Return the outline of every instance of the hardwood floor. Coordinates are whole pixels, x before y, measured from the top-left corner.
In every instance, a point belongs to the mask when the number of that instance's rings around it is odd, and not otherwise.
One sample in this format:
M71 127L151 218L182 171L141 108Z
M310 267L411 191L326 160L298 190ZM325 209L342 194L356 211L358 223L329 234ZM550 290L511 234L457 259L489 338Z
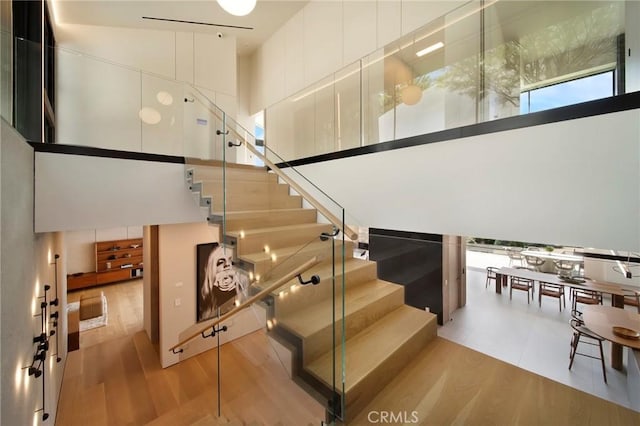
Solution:
M374 400L369 403L352 424L367 425L381 418L380 412L384 411L403 416L402 421L384 422L392 425L410 423L434 425L514 425L518 424L541 425L635 425L640 424L640 414L623 407L537 375L442 338L438 338L422 351Z
M223 424L257 426L287 426L320 425L324 409L288 378L263 331L253 333L221 347L222 418L217 417L217 352L212 350L166 369L161 368L156 351L142 328L142 319L136 320L137 310L129 304L136 296L121 308L116 307L116 296L109 304L110 312L120 312L121 318L109 323L118 330L94 333L80 349L68 355L55 425L214 425ZM418 354L396 378L373 399L350 425L367 425L380 422L380 412L389 412L403 416L402 421L384 424L412 423L414 410L418 424L440 425L459 424L516 424L549 425L610 424L625 425L640 424L639 413L561 384L441 338L437 339ZM113 291L130 291L121 288Z
M108 321L107 326L92 329L80 333L80 347L85 348L107 340L134 334L135 332L143 330L143 279L139 279L70 292L67 295L68 303L79 301L83 295L92 294L103 292L107 299Z
M138 425L214 425L221 424L244 425L319 425L325 409L288 378L263 331L258 331L221 347L221 394L222 417L218 418L217 403L217 351L211 350L166 369L161 368L156 350L147 337L142 324L142 280L90 289L86 292L104 291L108 301L109 321L107 326L80 333L80 350L68 354L58 408L56 424L61 426ZM79 300L82 292L68 293L69 301Z

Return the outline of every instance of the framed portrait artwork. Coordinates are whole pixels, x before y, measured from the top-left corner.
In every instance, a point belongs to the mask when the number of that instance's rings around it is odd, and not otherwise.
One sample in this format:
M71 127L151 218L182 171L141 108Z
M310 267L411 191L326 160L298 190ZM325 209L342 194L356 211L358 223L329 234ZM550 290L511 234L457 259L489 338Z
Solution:
M247 292L248 278L244 273L233 266L233 250L223 247L217 243L206 243L196 245L197 283L196 288L197 296L197 322L213 318L218 314L222 314L233 308L236 298L243 299Z

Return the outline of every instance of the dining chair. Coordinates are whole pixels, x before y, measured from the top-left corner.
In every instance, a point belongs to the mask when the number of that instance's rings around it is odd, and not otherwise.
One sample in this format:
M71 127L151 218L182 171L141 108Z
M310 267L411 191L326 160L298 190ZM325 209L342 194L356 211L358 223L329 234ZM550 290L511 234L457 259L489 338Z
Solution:
M636 307L639 314L640 314L640 290L631 290L623 289L624 295L624 305L627 306L634 306Z
M540 271L540 267L545 263L545 260L539 257L535 256L527 255L526 257L525 255L525 260L528 266L534 270L538 272Z
M606 373L606 369L604 361L604 356L602 343L605 339L593 333L590 329L586 327L582 318L582 313L576 310L572 310L572 316L570 321L570 325L573 330L573 334L570 344L571 348L570 353L570 359L569 370L571 370L574 360L575 355L580 355L595 359L600 359L602 367L604 382L607 383ZM577 351L578 343L582 343L599 347L600 357L595 356Z
M510 300L512 300L512 294L514 289L518 290L527 291L527 300L528 304L530 303L529 298L529 293L531 290L531 299L533 299L533 285L534 281L530 279L513 276L510 277Z
M566 310L565 286L560 284L549 283L541 281L539 283L539 290L538 294L539 302L539 306L541 307L542 296L554 297L558 299L560 313L562 309L563 304Z
M603 298L602 293L592 290L584 289L572 288L571 293L572 307L572 311L577 311L577 304L579 303L587 305L591 305L602 304Z
M570 276L572 271L575 267L575 262L564 260L553 260L553 262L557 275L562 276Z
M512 249L507 249L507 255L509 258L509 267L516 266L524 266L523 264L523 260L524 256L520 253L520 250L518 250L511 248Z
M497 287L498 283L497 282L497 272L499 268L493 267L488 267L486 268L487 274L486 282L485 284L485 288L489 287L488 286L490 281L493 280Z

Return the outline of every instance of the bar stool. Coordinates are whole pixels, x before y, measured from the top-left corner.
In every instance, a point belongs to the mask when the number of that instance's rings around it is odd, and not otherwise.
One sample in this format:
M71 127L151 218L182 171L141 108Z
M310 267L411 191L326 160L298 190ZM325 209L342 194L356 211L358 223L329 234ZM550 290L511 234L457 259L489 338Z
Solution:
M582 313L572 309L572 317L570 321L570 325L574 331L570 344L571 348L570 353L570 360L569 369L570 371L576 354L595 359L599 359L601 360L604 382L607 383L606 372L602 343L604 339L594 333L584 325L584 321L582 319ZM599 346L600 357L598 357L588 354L577 352L577 347L580 342L595 346Z

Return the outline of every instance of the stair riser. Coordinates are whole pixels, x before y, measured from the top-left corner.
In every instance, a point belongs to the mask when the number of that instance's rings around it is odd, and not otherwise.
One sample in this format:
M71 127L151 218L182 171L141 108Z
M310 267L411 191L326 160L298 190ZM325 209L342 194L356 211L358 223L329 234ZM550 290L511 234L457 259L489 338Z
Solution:
M345 328L347 339L361 331L404 303L404 293L402 288L398 287L396 291L367 305L366 308L350 314L346 317ZM331 347L331 343L333 332L333 327L328 326L303 340L303 365L311 362L324 353ZM335 346L341 345L342 333L342 317L337 319L335 329L336 335ZM341 312L341 308L337 305L336 312ZM336 302L341 304L341 298ZM326 314L330 316L331 312Z
M277 211L273 213L271 212L263 214L259 216L243 215L246 217L231 218L227 217L226 228L229 231L237 231L245 229L282 226L309 223L315 223L317 219L317 214L315 210L311 209L278 213Z
M286 315L309 306L323 299L332 297L332 281L330 276L321 276L321 282L317 286L309 285L298 288L296 292L289 291L285 297L274 297L274 315L277 320L279 315ZM345 283L347 288L365 282L373 280L377 278L377 273L376 264L371 262L363 262L360 267L346 271ZM336 264L336 299L342 298L342 274L340 264ZM314 273L314 267L303 275L306 278ZM292 281L282 288L287 289L296 281Z
M425 325L408 340L397 348L384 362L379 365L363 380L346 395L346 423L348 424L390 381L394 379L401 370L430 342L437 336L437 321L434 319L425 323ZM348 374L349 368L347 364L346 368L347 374L347 382L350 380Z
M289 186L284 184L253 182L227 182L226 185L221 181L197 181L192 184L193 189L197 190L198 186L201 186L201 192L206 196L211 196L215 199L221 197L226 190L227 199L231 196L253 196L264 195L268 196L277 195L289 195Z
M247 236L236 241L238 250L237 252L238 256L245 254L262 252L267 245L271 251L277 253L278 248L287 247L301 247L305 244L319 237L322 232L331 232L331 225L315 225L307 228L303 228L292 231L283 232L282 230L276 230L272 232L266 232Z
M275 174L265 172L264 170L258 171L245 170L232 168L226 168L226 179L229 180L249 182L270 182L277 183L278 179ZM191 177L193 181L216 180L223 180L223 172L222 168L194 168Z
M324 247L311 250L304 250L285 259L279 259L279 262L286 261L288 269L292 269L300 265L313 256L317 256L321 258L327 259L326 262L329 262L332 257L331 248L328 244ZM248 270L263 277L267 277L266 273L273 268L274 263L269 259L253 263L245 259L241 259L243 263L252 266ZM345 247L345 259L349 259L353 257L353 250L354 244L351 242L346 242ZM335 256L336 261L341 262L342 258L342 251L340 246L337 246Z

